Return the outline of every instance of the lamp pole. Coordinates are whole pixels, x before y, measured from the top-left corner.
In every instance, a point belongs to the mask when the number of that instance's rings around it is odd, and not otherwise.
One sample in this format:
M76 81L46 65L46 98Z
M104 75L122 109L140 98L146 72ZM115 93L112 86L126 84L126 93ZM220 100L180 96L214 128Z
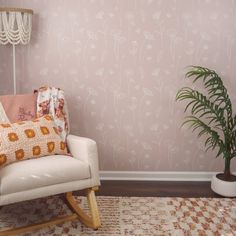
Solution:
M13 84L14 90L14 94L15 96L17 91L16 84L16 73L15 58L15 44L13 44Z

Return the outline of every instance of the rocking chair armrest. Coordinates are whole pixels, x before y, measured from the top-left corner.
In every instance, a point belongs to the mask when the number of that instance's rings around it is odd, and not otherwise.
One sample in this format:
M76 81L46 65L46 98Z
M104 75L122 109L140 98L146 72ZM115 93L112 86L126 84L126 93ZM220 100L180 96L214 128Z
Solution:
M85 162L89 164L90 168L91 176L95 181L98 181L98 185L100 185L99 178L99 167L98 158L97 145L95 141L91 139L74 135L69 134L67 137L67 143L69 150L73 157Z

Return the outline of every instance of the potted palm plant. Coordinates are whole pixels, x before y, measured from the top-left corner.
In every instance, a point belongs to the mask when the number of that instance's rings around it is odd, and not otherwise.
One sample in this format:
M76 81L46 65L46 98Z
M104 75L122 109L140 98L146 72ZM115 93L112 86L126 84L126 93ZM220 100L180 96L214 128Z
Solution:
M189 87L184 87L179 90L176 96L176 101L187 101L185 111L190 110L190 115L186 117L182 125L189 124L193 131L198 131L198 137L205 136L205 144L206 150L212 149L212 150L216 149L217 151L216 157L222 156L224 159L224 172L216 175L212 177L211 187L213 191L221 195L229 197L236 197L236 176L233 175L230 168L231 161L236 155L236 115L233 115L232 108L232 104L230 98L221 78L215 71L199 66L191 66L186 74L186 78L193 79L193 83L200 80L203 84L206 93L205 94Z

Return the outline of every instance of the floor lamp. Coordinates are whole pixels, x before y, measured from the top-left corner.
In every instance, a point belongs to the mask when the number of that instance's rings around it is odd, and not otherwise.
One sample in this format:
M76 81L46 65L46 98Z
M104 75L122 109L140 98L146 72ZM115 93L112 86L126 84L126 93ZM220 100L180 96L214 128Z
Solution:
M0 44L5 45L9 43L12 44L13 52L13 76L14 94L16 94L17 90L16 86L15 59L15 45L20 44L26 45L30 40L32 25L32 18L33 12L31 9L11 8L0 8Z

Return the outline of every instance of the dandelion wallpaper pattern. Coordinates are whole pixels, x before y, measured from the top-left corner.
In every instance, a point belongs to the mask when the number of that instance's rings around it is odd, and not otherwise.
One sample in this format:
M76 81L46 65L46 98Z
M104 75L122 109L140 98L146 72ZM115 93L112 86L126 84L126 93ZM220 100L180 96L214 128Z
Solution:
M205 152L204 139L199 139L187 127L181 128L184 115L184 104L175 102L175 96L178 90L185 85L192 86L184 77L187 65L201 65L216 70L222 77L232 100L234 111L236 111L236 97L235 93L236 83L236 1L210 0L58 0L0 0L0 6L10 6L34 9L32 39L27 46L16 46L17 82L19 93L27 93L43 85L55 86L64 89L68 102L70 113L71 133L91 138L97 141L101 170L156 171L220 171L224 167L222 158L215 159L215 153L211 151ZM0 47L0 94L7 94L12 93L12 50L10 45ZM233 161L232 170L236 167L235 161Z

